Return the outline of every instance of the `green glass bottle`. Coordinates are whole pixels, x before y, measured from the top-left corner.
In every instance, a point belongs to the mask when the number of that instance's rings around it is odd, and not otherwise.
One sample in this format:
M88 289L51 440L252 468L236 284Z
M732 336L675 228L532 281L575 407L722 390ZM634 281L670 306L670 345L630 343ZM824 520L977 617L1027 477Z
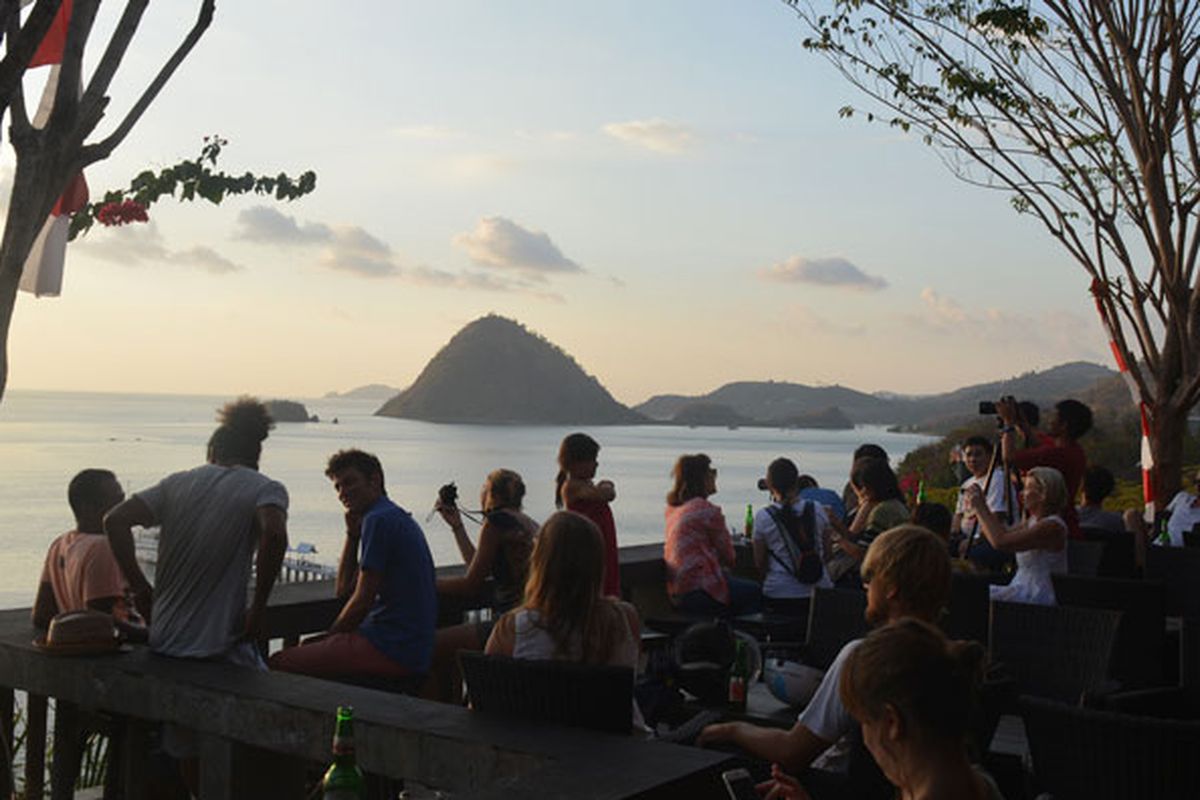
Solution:
M747 540L753 540L754 519L753 508L752 504L747 504L744 526L744 534Z
M362 800L365 796L364 776L356 761L353 728L353 709L348 706L338 706L332 749L334 759L324 776L322 786L324 800Z
M736 712L744 712L746 708L749 676L748 659L745 642L739 638L736 642L734 662L731 666L729 677L727 699L730 709Z
M917 504L923 504L927 502L927 497L923 478L919 480L918 489L916 500Z

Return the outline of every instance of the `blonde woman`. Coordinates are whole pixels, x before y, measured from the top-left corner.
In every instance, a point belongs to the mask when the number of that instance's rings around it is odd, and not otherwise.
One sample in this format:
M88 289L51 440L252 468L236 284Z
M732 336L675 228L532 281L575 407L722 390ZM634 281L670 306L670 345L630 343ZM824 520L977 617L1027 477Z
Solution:
M992 586L992 599L1054 606L1056 602L1051 574L1067 572L1067 524L1061 514L1068 502L1066 486L1062 473L1050 467L1035 467L1025 473L1021 497L1026 517L1018 524L1010 528L988 507L981 488L977 485L967 489L967 502L979 520L981 531L991 545L998 551L1015 553L1017 568L1012 580L1007 586Z

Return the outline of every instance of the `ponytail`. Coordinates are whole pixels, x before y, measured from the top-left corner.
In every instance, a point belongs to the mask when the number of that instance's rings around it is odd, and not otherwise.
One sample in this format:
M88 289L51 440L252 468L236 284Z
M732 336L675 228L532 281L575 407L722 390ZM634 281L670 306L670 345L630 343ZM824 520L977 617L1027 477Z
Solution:
M563 508L564 503L562 495L562 490L567 478L567 474L564 469L560 469L557 474L556 478L555 497L555 506L559 509Z

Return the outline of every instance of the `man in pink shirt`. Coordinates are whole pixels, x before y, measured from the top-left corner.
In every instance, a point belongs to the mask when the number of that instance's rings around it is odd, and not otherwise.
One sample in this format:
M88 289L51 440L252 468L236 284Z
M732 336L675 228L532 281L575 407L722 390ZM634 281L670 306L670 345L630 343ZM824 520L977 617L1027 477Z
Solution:
M100 469L84 469L73 478L68 489L68 500L76 520L76 528L54 539L48 550L32 615L33 623L37 628L46 628L53 617L62 612L90 609L111 613L118 622L141 624L128 598L128 587L114 557L103 527L104 514L124 499L122 487L111 471Z

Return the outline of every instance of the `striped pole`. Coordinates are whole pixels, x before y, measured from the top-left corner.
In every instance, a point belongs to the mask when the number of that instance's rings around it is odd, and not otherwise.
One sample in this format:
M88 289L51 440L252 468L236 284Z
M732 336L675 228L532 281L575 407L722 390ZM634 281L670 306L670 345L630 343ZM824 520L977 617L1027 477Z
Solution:
M1150 443L1150 436L1152 412L1145 400L1138 384L1131 373L1128 365L1116 341L1115 325L1104 302L1108 294L1107 286L1097 278L1093 280L1090 290L1094 298L1097 311L1109 340L1110 348L1119 371L1129 390L1132 399L1138 409L1141 432L1141 460L1143 491L1145 506L1145 517L1147 521L1153 520L1156 508L1157 495L1153 478L1154 458Z

